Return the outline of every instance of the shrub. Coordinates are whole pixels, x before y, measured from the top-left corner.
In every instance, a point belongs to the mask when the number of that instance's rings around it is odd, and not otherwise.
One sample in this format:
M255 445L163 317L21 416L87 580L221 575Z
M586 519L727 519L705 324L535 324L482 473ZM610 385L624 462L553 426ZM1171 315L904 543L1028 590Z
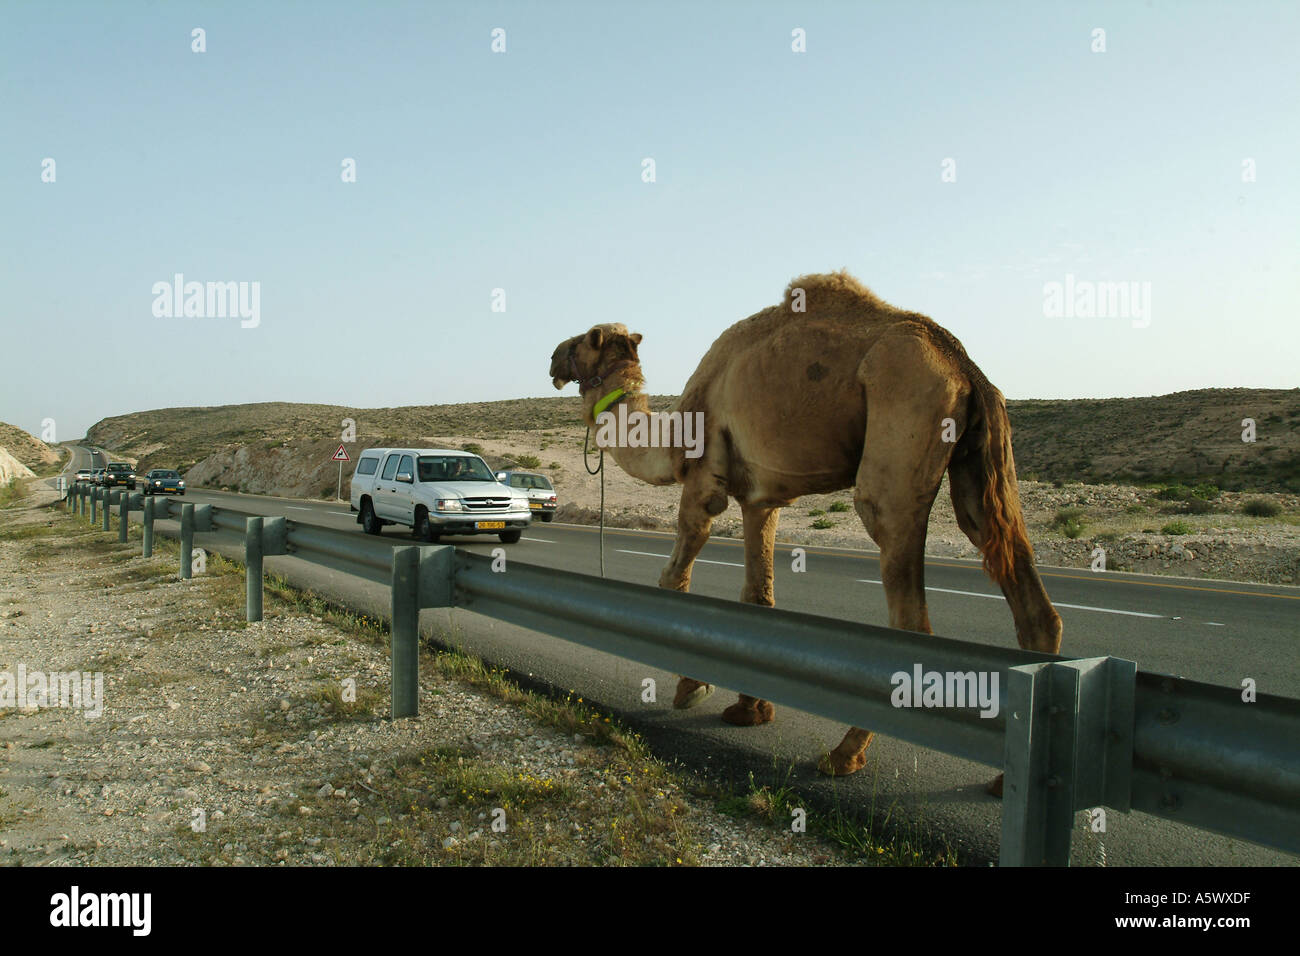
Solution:
M514 458L522 467L529 468L539 468L541 465L541 459L532 455L519 455Z
M811 517L817 517L826 514L825 510L819 509L812 509L807 513Z
M1266 518L1278 516L1281 510L1278 505L1265 499L1256 498L1246 501L1241 507L1242 513L1249 516Z
M815 529L827 529L833 527L833 522L823 517L818 519L812 523L811 527Z
M1134 502L1136 503L1131 503L1125 508L1125 512L1129 514L1140 514L1145 512L1146 510L1145 506L1140 503Z
M1192 490L1192 494L1194 498L1202 500L1213 500L1218 498L1222 494L1221 490L1213 483L1199 483Z
M474 443L463 443L461 449L475 455L480 455L484 454L484 449L480 444Z
M1170 501L1180 501L1190 499L1193 495L1193 490L1185 485L1179 484L1172 484L1161 488L1157 493L1156 497L1161 500Z
M1052 527L1058 529L1066 538L1075 539L1081 535L1085 524L1085 510L1076 506L1057 510L1052 523Z
M562 466L559 462L552 461L548 466L549 469L554 470L560 470Z
M833 513L846 512L850 511L850 505L846 502L838 501L833 503L829 506L828 511Z
M1166 524L1161 528L1161 533L1167 535L1185 535L1191 533L1192 529L1187 523L1180 521L1174 521Z
M1208 500L1198 497L1193 497L1184 502L1182 509L1182 513L1193 514L1204 514L1212 512L1214 509Z

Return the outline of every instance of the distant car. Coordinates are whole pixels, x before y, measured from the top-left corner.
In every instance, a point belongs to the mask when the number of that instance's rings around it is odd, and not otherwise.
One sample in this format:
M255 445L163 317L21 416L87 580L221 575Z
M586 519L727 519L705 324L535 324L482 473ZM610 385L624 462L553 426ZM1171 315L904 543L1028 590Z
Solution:
M106 487L111 487L115 485L125 485L130 490L134 490L136 485L136 476L132 466L126 463L110 463L104 471L102 484Z
M504 544L516 544L532 519L529 502L522 492L499 483L491 470L480 457L466 452L446 449L372 448L361 451L351 483L351 510L358 512L358 520L367 534L380 534L386 523L410 526L417 539L433 542L444 536L495 534Z
M143 480L143 493L147 495L160 494L177 494L183 496L185 492L185 483L177 471L164 469L155 469L148 472Z
M557 507L557 497L550 479L543 475L531 472L508 470L497 473L497 479L511 488L524 491L528 495L530 511L546 522L552 521Z

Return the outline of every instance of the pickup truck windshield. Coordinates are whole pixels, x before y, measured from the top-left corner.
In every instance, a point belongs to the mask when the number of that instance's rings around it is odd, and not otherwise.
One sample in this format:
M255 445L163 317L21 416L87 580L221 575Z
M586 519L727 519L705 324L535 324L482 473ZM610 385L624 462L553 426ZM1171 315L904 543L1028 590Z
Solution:
M124 464L111 464L107 467L109 471L117 472L130 471L131 466Z
M476 457L460 456L421 456L418 460L418 481L423 482L454 481L482 481L495 482L495 477L482 460Z

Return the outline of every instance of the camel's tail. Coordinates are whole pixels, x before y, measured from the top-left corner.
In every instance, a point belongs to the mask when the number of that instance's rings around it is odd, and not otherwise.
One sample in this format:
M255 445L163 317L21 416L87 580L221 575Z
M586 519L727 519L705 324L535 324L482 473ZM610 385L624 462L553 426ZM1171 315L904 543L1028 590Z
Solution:
M1003 396L971 362L967 372L972 386L971 403L971 421L962 439L969 437L975 442L967 451L981 454L982 467L976 470L982 480L982 497L985 534L982 549L984 570L999 584L1015 581L1015 561L1017 548L1033 556L1021 510L1011 440L1011 428Z

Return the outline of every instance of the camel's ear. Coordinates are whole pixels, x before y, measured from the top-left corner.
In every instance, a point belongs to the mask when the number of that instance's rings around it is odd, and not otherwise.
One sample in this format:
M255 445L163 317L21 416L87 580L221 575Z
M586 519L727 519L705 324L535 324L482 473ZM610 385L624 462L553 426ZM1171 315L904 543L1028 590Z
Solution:
M632 333L629 337L635 346L639 346L641 344L643 337L640 333Z
M590 330L586 338L586 343L588 347L594 350L599 350L603 342L603 330L596 326Z

